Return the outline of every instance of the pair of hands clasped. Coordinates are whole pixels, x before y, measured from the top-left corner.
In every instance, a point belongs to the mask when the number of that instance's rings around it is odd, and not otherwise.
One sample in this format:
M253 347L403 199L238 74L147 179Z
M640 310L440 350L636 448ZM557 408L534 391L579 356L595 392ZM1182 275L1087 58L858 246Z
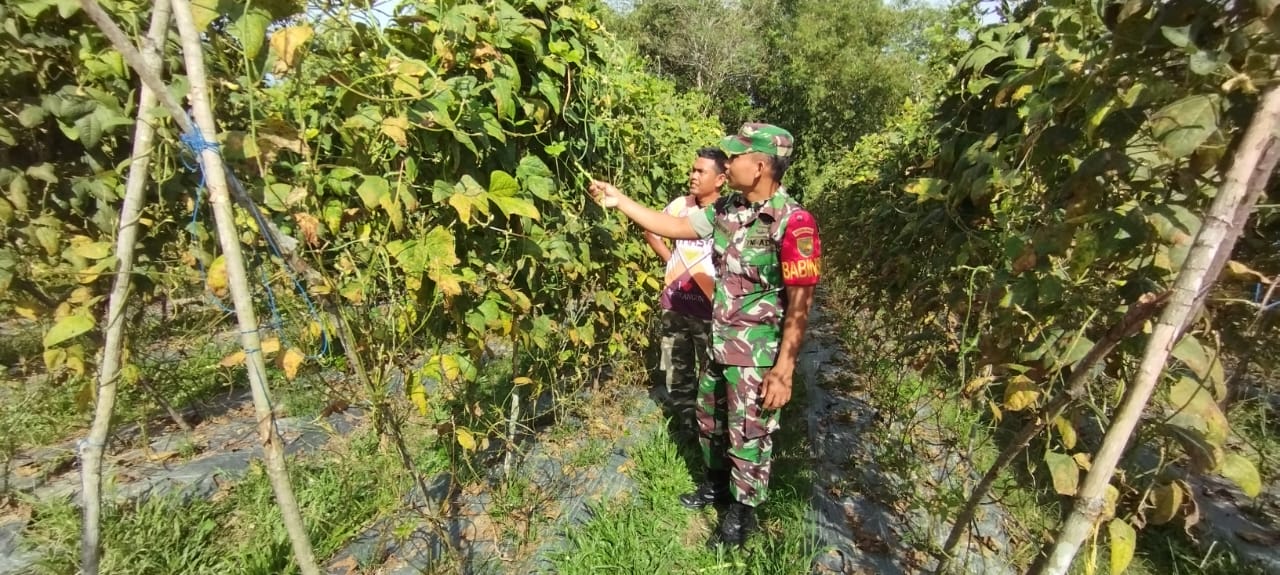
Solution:
M792 394L792 384L794 364L790 365L776 365L768 370L764 378L762 388L763 392L762 405L764 409L778 409L785 405L790 399ZM592 180L588 190L591 197L605 208L615 208L626 196L613 185L607 182L596 180Z

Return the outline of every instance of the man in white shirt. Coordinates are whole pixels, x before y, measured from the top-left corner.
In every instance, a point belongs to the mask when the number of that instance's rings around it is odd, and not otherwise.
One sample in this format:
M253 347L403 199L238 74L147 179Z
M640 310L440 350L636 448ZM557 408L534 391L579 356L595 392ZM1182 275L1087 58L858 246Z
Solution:
M670 404L680 428L692 431L697 430L695 417L696 397L700 378L708 364L713 297L715 286L715 271L712 259L713 243L712 239L694 240L675 240L673 248L661 237L645 232L646 240L655 253L667 263L664 288L661 295L661 353L660 368L664 373ZM723 151L714 147L707 147L699 150L689 173L688 186L689 193L672 201L663 211L675 217L685 217L715 203L726 180L725 167L728 158Z

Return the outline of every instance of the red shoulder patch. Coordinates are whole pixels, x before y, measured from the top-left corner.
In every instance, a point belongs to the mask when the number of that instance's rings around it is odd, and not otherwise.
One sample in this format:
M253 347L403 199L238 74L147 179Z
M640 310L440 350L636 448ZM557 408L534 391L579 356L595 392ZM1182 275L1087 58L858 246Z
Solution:
M810 213L804 210L798 210L789 217L782 239L780 259L782 268L784 285L793 286L810 286L817 284L821 270L821 244L816 221Z

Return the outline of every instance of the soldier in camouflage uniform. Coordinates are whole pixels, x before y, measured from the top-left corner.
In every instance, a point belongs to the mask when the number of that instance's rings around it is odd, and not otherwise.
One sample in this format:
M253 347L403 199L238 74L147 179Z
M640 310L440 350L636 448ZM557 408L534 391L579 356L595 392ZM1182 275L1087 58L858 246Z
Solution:
M745 124L738 134L726 137L719 146L728 154L727 181L735 192L722 197L709 208L681 219L642 207L605 182L592 182L591 193L606 206L613 205L648 231L672 239L713 238L717 285L714 299L712 365L700 383L698 410L700 440L708 473L695 492L680 496L683 504L695 508L727 500L729 504L711 544L742 545L756 526L754 508L766 499L772 452L771 434L779 427L778 410L791 398L792 378L820 269L820 246L816 222L781 186L781 178L790 161L793 139L786 130L767 124Z
M697 423L695 413L699 382L709 363L712 310L715 282L712 240L676 240L671 247L660 237L645 231L645 238L652 250L666 263L665 284L661 294L661 352L660 369L664 372L669 405L679 429L695 430ZM663 212L679 218L705 208L718 199L725 180L726 154L715 146L699 149L689 173L687 193L670 202Z

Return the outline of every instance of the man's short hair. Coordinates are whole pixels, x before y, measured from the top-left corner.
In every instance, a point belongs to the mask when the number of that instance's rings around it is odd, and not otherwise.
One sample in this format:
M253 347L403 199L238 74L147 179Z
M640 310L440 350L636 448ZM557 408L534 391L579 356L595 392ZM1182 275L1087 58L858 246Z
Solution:
M700 148L697 152L697 157L712 160L715 164L718 174L724 174L726 171L728 160L726 153L717 147L709 146Z
M792 158L789 156L770 156L771 164L772 178L775 183L780 183L784 174L791 163Z

